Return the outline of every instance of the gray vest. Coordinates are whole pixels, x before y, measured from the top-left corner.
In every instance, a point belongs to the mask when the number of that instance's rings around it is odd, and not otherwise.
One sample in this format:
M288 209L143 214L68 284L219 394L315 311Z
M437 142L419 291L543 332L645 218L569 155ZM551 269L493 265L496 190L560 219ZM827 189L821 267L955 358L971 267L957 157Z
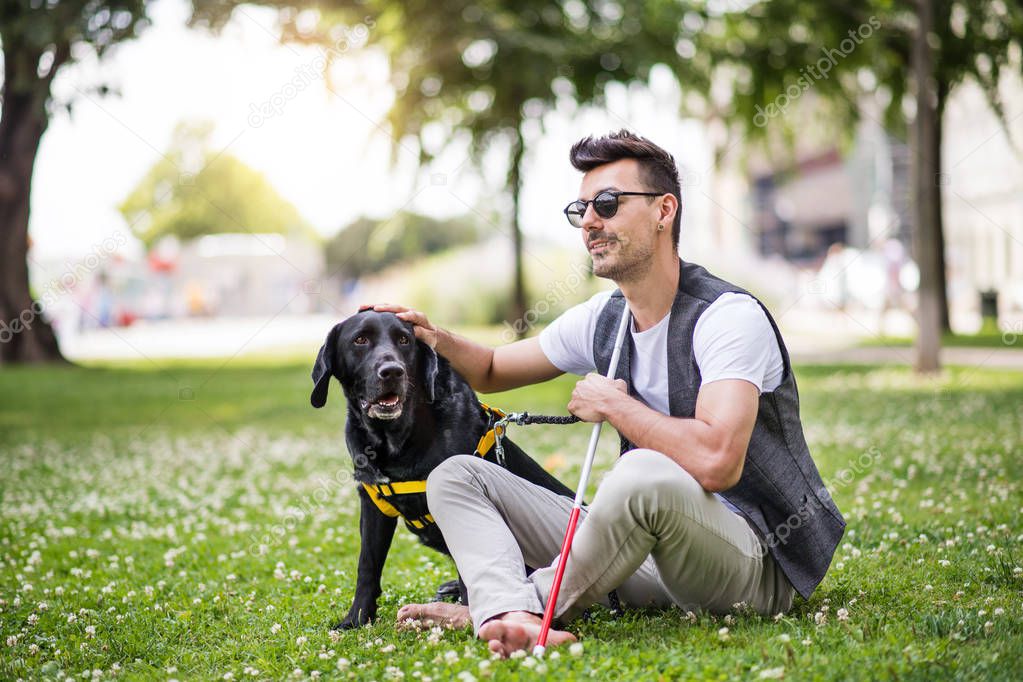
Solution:
M774 330L784 362L783 382L773 391L761 394L757 417L739 482L720 495L736 507L763 539L767 548L797 592L807 599L824 576L844 532L845 522L823 483L806 444L800 420L798 394L787 350L773 318L760 302ZM693 418L702 378L693 353L693 338L697 319L723 292L749 293L712 275L700 266L682 261L679 288L670 312L667 359L670 415L678 417ZM616 329L626 301L620 290L616 290L599 314L593 345L596 368L605 375L610 363ZM622 350L616 377L625 380L632 395L630 360L634 348L630 335ZM622 437L622 453L635 447Z

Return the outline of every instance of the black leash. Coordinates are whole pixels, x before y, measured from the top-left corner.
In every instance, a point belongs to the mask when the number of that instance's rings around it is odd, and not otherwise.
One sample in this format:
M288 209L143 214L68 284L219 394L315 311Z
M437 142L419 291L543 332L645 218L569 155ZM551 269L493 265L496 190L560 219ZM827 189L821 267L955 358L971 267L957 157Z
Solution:
M532 415L526 412L508 414L504 421L514 422L519 425L542 424L566 424L577 423L581 421L576 415Z
M580 422L579 418L573 415L532 415L527 412L511 412L493 423L493 427L495 438L494 446L496 459L501 466L505 466L504 450L502 440L506 432L508 424L513 423L518 425L547 424L565 425Z

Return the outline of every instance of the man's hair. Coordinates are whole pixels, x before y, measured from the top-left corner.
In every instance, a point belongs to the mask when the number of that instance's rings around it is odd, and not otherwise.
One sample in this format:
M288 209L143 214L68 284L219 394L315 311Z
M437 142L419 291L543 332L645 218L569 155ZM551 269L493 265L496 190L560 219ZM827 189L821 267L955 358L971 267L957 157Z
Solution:
M679 204L672 225L672 244L677 249L680 232L681 210L680 182L678 170L672 155L656 144L625 129L599 137L589 136L580 140L573 145L570 152L570 161L577 170L585 173L597 167L623 159L637 159L640 169L640 179L649 191L674 195Z

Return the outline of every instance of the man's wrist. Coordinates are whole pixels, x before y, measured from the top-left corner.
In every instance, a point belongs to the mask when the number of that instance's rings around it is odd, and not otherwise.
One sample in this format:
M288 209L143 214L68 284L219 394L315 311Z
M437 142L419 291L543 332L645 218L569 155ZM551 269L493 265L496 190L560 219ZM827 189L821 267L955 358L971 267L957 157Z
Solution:
M626 393L615 390L614 393L605 398L601 407L601 411L604 421L614 424L619 421L623 413L634 399Z
M448 357L448 352L450 349L452 341L451 334L445 330L439 327L434 327L436 338L436 340L433 347L434 351L443 356Z

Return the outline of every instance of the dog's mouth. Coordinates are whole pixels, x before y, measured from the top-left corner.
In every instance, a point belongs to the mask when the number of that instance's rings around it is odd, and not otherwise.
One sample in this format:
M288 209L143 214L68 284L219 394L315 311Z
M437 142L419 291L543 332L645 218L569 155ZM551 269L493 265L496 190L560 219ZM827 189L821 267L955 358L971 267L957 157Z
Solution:
M394 392L390 392L383 394L372 400L362 400L363 406L369 416L374 418L387 420L396 419L401 415L403 406L402 403L402 396Z

